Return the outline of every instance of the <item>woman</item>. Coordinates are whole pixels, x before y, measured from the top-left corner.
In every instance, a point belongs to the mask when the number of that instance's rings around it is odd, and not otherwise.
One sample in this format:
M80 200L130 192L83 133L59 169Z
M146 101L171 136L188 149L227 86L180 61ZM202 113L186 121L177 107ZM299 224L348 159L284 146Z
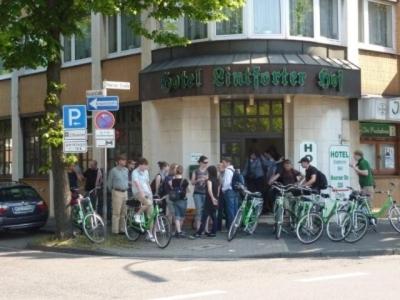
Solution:
M168 163L164 161L160 161L159 163L158 161L159 170L160 170L158 174L155 177L151 185L152 190L153 194L162 197L166 194L164 187L165 180L166 178L169 174L169 165Z
M191 182L194 187L193 197L196 211L196 217L195 215L196 225L196 230L200 229L201 219L203 212L206 199L206 183L208 174L207 172L208 158L205 156L200 156L199 161L198 159L199 166L192 174Z
M180 164L176 168L176 173L174 177L169 182L170 190L168 200L173 206L175 227L176 228L175 237L180 238L184 238L185 234L182 230L183 225L187 207L187 199L186 195L189 184L188 180L183 178L183 168Z
M207 222L208 216L212 221L212 228L210 233L205 233L209 237L216 237L217 225L217 220L216 215L218 207L219 188L220 186L218 176L218 169L214 166L210 166L207 170L208 172L207 189L205 206L201 220L201 224L196 234L191 238L199 238L204 232Z

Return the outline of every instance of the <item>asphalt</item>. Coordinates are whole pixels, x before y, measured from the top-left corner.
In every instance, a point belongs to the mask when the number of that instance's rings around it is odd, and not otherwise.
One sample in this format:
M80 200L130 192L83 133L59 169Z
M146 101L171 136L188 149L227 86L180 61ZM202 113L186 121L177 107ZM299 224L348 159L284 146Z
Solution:
M205 238L194 240L173 238L169 246L165 249L159 249L156 245L141 238L136 242L128 242L123 245L114 246L98 244L88 249L65 247L44 247L33 244L29 238L24 242L19 242L18 248L24 247L29 249L80 254L116 256L136 258L201 259L232 259L255 258L296 258L319 257L350 257L359 256L392 255L400 254L400 233L395 232L386 219L378 222L378 232L370 231L359 243L351 244L344 242L333 242L328 239L326 234L314 244L306 245L299 242L294 233L283 234L281 240L276 240L272 233L272 227L269 223L269 218L263 218L255 233L251 236L241 233L231 242L226 241L226 233L218 233L217 238ZM50 221L41 234L50 234L54 228L54 222ZM8 242L0 240L0 246ZM14 244L19 241L15 239Z

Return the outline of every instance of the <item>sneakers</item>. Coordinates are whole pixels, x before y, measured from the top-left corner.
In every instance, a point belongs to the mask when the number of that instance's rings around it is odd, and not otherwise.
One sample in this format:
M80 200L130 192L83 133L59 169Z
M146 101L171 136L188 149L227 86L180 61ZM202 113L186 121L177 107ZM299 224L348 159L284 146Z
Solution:
M141 222L141 215L139 214L135 214L134 216L134 220L135 222L140 224Z
M175 232L175 238L186 238L186 234L183 232Z
M216 237L216 234L212 233L206 233L206 236L212 238Z
M147 232L146 241L147 241L155 243L156 242L154 237L149 231Z
M198 233L196 233L192 235L188 238L192 240L198 239L202 237L202 235Z

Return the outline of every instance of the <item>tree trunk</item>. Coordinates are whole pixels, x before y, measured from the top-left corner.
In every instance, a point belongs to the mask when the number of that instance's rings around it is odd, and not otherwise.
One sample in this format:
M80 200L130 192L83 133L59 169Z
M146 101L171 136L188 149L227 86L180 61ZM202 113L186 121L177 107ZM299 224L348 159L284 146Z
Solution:
M62 143L56 146L54 145L51 146L51 167L53 178L53 193L54 207L56 226L56 234L59 239L65 239L71 236L72 230L71 226L70 209L69 203L70 199L69 183L64 162ZM61 84L61 61L58 60L54 62L49 62L46 73L47 77L47 96L45 103L46 114L51 116L50 118L53 122L47 125L51 128L56 130L60 130L61 112L60 96L62 91Z

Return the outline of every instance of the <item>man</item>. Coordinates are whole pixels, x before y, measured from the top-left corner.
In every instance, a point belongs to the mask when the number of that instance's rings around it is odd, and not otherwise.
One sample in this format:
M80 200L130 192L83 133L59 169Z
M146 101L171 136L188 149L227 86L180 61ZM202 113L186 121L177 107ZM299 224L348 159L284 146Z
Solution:
M221 184L221 188L223 200L225 208L226 216L227 220L226 221L226 226L229 230L230 226L233 221L237 211L238 207L238 197L237 193L233 190L232 185L232 181L235 170L231 162L231 158L225 158L221 162L224 170Z
M100 189L103 181L103 176L101 171L97 166L97 161L92 159L89 163L89 168L84 172L83 176L85 179L85 189L86 193L96 188L98 188L91 195L90 194L93 207L96 211L100 205L100 201L99 197L101 193ZM97 199L99 203L97 203L96 199ZM98 209L97 211L101 213Z
M149 175L148 168L148 161L144 158L140 158L137 162L137 168L133 171L132 176L132 190L134 198L140 201L142 205L141 207L135 215L135 221L139 223L141 220L140 216L143 212L146 213L147 217L151 217L153 210L153 204L152 193L150 185ZM155 242L154 238L152 234L150 229L148 232L148 239L153 242Z
M263 192L265 187L265 175L264 168L267 162L264 158L254 151L250 153L249 158L246 163L242 173L246 181L247 187L251 192Z
M301 165L305 170L305 181L302 186L309 187L314 190L319 192L323 189L327 189L326 177L315 167L310 164L310 159L306 156L299 161Z
M363 193L368 195L368 201L371 208L372 203L372 196L374 192L374 180L371 168L369 162L365 159L362 151L356 150L353 154L354 161L350 165L351 169L352 167L359 177L359 184Z
M128 181L128 170L126 167L127 160L126 156L122 154L117 157L117 165L110 171L108 179L108 188L112 193L112 233L117 234L122 233L124 230L125 204L127 199Z

